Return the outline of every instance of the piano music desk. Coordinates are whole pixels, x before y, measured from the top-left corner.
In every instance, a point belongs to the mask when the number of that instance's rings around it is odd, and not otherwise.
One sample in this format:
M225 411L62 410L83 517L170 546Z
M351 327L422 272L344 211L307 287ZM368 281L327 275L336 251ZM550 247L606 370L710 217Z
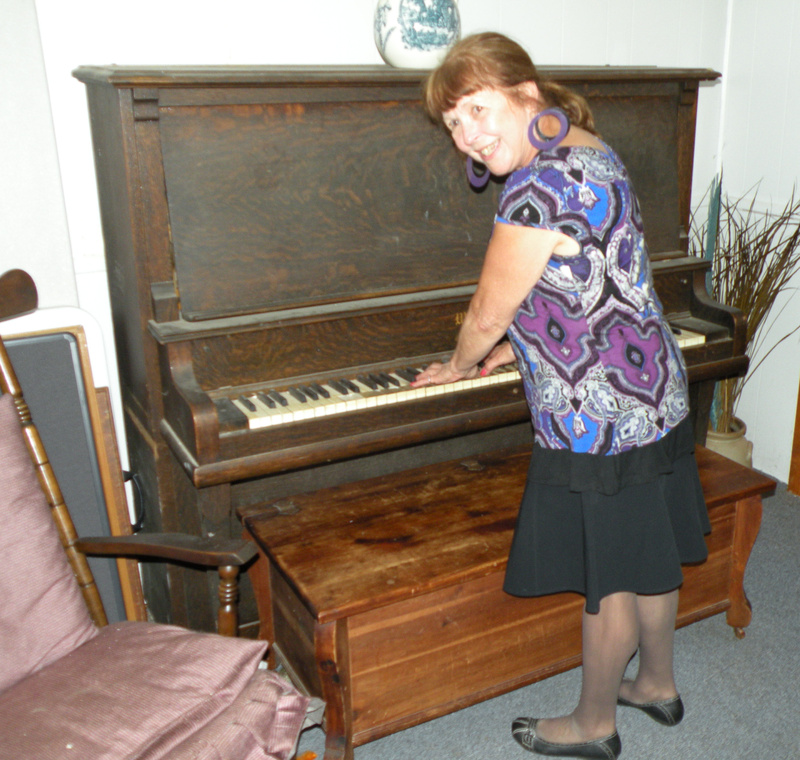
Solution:
M292 678L326 701L326 760L352 760L353 747L579 665L581 657L581 615L584 598L571 592L529 599L511 597L502 591L505 564L528 465L528 451L523 448L481 455L466 461L451 461L319 491L239 511L262 555L251 573L261 616L260 636L274 642L272 656L284 664ZM752 615L743 587L744 571L761 522L761 494L774 488L774 481L698 446L697 455L712 528L707 562L684 568L678 627L727 610L727 620L740 638Z

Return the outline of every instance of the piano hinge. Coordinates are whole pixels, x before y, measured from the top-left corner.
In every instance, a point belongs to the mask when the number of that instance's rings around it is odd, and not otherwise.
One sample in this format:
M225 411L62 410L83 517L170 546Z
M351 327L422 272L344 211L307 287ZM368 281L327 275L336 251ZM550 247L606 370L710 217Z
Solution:
M135 121L159 120L159 90L152 88L133 88L133 116Z

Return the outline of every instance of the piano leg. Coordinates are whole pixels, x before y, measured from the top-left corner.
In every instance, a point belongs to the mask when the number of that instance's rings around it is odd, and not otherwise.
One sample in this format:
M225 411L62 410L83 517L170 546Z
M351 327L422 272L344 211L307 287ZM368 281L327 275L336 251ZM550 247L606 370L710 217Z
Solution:
M760 528L763 510L761 496L757 495L741 499L735 505L736 514L733 540L729 598L731 605L727 613L727 622L734 630L735 636L740 639L745 637L745 628L749 625L752 615L752 608L744 589L743 583L746 566Z

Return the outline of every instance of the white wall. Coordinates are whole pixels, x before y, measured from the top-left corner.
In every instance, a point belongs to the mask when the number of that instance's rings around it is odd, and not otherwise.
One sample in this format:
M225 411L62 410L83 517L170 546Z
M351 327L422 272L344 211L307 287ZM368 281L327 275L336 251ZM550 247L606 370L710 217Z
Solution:
M77 304L96 316L105 327L111 345L102 243L84 88L70 74L80 64L381 64L372 39L373 0L309 0L289 4L274 0L241 0L207 6L186 0L144 0L110 3L105 0L4 0L0 6L0 125L4 151L11 140L25 139L29 158L3 165L12 167L0 186L0 219L6 239L28 240L33 229L41 237L42 260L30 260L22 245L4 246L1 269L25 265L38 283L44 305ZM724 73L722 83L703 88L699 108L694 195L699 198L724 160L728 190L745 189L763 176L776 201L785 195L796 174L798 146L789 139L800 99L789 73L800 37L794 0L552 0L546 4L525 0L459 0L464 34L489 28L505 32L525 44L538 64L599 64L713 68ZM747 399L748 422L756 450L755 465L784 480L788 477L791 435L800 363L795 339L781 380L757 378ZM767 443L776 423L770 409L781 408L781 431L775 443ZM785 317L797 323L800 304L793 304ZM19 210L9 215L2 212L12 202ZM47 112L48 93L53 125Z
M759 182L758 197L761 206L781 208L789 198L800 174L800 145L795 128L800 121L800 79L796 76L800 62L800 6L791 0L732 0L729 59L726 74L727 85L721 156L724 168L724 183L732 198L744 194ZM788 477L800 372L800 332L782 343L747 381L737 411L748 427L748 437L754 442L754 465L785 482ZM769 317L775 323L762 345L767 350L800 323L800 298L783 299ZM800 278L795 278L796 287L800 285ZM763 352L752 363L757 364Z
M3 0L0 15L0 271L24 265L37 283L41 302L76 306L77 297L53 126L51 117L44 63L32 0Z

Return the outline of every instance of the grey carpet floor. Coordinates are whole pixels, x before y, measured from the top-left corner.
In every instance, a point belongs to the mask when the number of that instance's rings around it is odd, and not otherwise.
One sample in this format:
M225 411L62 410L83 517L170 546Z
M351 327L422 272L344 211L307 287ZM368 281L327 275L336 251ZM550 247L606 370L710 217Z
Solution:
M748 565L744 584L753 609L753 618L743 640L736 639L723 613L681 629L676 634L676 678L686 706L686 718L677 728L662 727L637 710L619 708L618 729L623 742L623 760L736 760L750 758L769 760L800 760L800 523L800 498L788 492L785 485L779 485L775 495L765 499L762 527ZM510 738L510 721L521 714L542 717L569 713L580 690L580 669L576 669L356 748L354 760L508 760L531 757ZM312 751L324 757L324 734L320 728L310 728L300 737L299 752Z

